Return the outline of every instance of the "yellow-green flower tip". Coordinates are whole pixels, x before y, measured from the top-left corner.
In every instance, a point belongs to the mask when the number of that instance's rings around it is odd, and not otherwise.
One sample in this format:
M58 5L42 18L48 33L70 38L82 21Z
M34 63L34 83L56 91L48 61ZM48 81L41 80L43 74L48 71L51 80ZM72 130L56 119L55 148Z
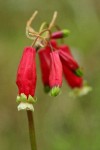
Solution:
M65 37L69 36L70 32L71 31L67 29L63 29L62 31L63 35L63 37Z
M76 68L75 74L80 77L83 76L83 73L81 69L79 67L77 70Z
M50 92L50 95L54 97L60 94L61 91L59 87L53 87Z

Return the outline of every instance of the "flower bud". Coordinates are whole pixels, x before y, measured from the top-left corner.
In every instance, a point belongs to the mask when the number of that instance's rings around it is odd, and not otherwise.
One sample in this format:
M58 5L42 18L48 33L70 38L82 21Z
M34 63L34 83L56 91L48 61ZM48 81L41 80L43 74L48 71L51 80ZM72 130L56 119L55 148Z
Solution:
M51 90L51 96L57 96L60 92L60 88L62 85L62 66L59 55L58 51L54 51L50 53L50 57L51 61L50 68L49 83Z
M19 91L19 95L17 97L17 102L32 103L34 102L34 98L33 97L35 93L36 83L36 69L35 58L36 52L34 48L30 47L26 47L24 50L20 63L18 68L17 75L16 83L18 87ZM31 109L27 107L30 105L26 106L26 109ZM21 110L21 108L18 109ZM25 106L22 108L23 109Z
M51 38L54 39L64 38L68 36L70 33L71 32L67 29L66 29L52 33Z

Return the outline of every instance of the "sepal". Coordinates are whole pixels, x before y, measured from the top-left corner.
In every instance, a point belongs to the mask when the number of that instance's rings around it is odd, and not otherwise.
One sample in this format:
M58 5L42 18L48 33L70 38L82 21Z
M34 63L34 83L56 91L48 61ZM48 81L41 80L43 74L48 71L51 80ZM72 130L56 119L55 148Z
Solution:
M33 96L29 95L28 100L29 103L34 103L38 100L37 99L36 97L31 97Z
M37 98L35 98L30 95L29 95L27 99L27 96L23 93L21 93L21 94L17 96L16 101L18 104L19 102L18 108L17 106L18 110L18 111L23 110L27 110L34 111L33 102L34 104L37 100Z
M17 96L16 101L16 102L20 103L18 102L23 102L34 103L38 100L36 99L38 98L32 97L30 94L27 99L27 96L23 93L21 93L21 94Z

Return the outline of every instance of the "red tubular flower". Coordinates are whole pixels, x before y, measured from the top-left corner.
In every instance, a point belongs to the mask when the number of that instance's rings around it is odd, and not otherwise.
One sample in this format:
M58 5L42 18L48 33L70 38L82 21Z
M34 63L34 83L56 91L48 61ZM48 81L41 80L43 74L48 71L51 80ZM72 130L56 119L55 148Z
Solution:
M60 47L59 45L59 51L60 57L63 63L70 69L74 72L76 72L74 73L78 76L82 76L83 74L78 64L74 58L71 52L69 47L65 45L61 45Z
M40 49L38 53L40 62L41 73L42 75L42 80L44 87L45 92L48 93L50 91L49 80L50 65L50 57L51 47L57 49L56 48L58 47L56 41L54 40L50 40L50 44L49 42L48 44L44 49ZM50 45L51 43L51 46Z
M49 87L49 79L50 65L50 48L47 48L39 50L38 55L39 55L40 65L42 77L42 81L44 85L44 88L45 92L49 92L50 88Z
M83 78L81 77L76 76L67 66L63 65L63 70L65 78L66 79L68 83L71 88L79 88L83 86Z
M58 51L54 51L50 53L51 62L50 69L49 82L51 89L51 96L57 96L59 94L61 85L62 85L62 65L60 60Z
M33 97L35 93L36 83L36 69L35 58L36 52L34 48L30 47L26 47L24 50L20 63L18 68L17 75L16 83L18 87L19 91L19 96L17 96L17 101L20 102L34 102L34 101Z

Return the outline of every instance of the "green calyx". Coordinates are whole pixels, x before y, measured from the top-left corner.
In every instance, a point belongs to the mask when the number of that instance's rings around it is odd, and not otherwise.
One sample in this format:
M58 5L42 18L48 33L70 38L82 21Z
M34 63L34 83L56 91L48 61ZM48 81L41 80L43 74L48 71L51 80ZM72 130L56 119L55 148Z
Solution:
M32 104L36 102L37 100L37 98L35 98L30 95L29 95L27 99L27 96L23 93L20 94L22 95L18 95L16 99L17 104L18 103L23 102L27 103L25 102L29 103L33 103Z
M54 97L58 95L61 91L59 87L53 87L50 91L50 95Z
M69 36L70 32L70 30L66 29L64 29L63 31L62 29L63 37L65 37Z
M83 73L81 69L79 67L77 70L76 68L75 74L80 77L83 76Z
M44 85L44 91L45 93L49 93L50 92L50 88L47 84L45 87Z

